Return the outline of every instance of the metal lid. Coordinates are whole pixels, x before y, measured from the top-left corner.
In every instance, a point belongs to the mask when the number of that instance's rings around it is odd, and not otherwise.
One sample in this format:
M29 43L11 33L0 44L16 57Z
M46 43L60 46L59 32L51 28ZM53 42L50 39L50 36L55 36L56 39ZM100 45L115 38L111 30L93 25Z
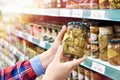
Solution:
M67 26L68 25L72 25L74 23L72 22L68 22Z

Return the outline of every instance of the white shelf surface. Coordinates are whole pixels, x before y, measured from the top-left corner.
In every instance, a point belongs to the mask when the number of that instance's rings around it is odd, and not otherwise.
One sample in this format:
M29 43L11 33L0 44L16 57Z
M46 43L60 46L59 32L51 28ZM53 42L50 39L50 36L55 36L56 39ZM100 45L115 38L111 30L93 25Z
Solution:
M92 10L78 9L73 9L59 8L54 8L42 9L38 9L40 8L36 9L24 8L25 9L21 8L0 8L0 9L2 12L3 13L10 13L25 14L39 15L48 16L63 17L68 17L79 18L94 19L101 20L116 21L120 21L120 14L119 16L120 12L120 9L114 10L107 9L105 10L99 10L101 9L96 10Z
M114 66L108 63L108 61L103 61L99 59L95 59L90 57L88 57L81 65L95 71L109 77L115 80L120 80L120 75L119 77L120 73L120 66Z
M45 49L49 49L50 48L52 44L50 43L46 43L48 42L38 39L38 38L27 33L21 32L23 31L15 30L11 33L13 33L15 35L24 39L31 42L32 43L37 45Z

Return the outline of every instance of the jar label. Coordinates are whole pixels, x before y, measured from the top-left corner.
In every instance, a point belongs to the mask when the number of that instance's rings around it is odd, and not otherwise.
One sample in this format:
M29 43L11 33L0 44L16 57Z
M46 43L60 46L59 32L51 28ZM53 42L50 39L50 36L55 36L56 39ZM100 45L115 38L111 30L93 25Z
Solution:
M118 53L114 50L110 48L108 48L108 58L112 58L116 56Z
M86 76L85 76L85 80L91 80Z
M99 3L104 3L106 1L104 0L99 0Z
M98 35L91 33L90 37L90 41L96 41L98 37Z
M72 73L73 78L76 78L77 76L77 72L73 70Z
M84 79L84 75L82 74L78 74L78 80L83 80Z

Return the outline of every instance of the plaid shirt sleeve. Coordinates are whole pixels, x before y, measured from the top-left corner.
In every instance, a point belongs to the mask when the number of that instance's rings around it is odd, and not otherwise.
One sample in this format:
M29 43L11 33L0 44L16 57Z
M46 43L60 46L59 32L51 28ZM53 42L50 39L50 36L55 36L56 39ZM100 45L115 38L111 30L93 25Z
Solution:
M36 77L41 75L45 73L43 72L45 72L43 67L38 56L36 56L36 57L32 59L29 61L29 60L21 62L18 62L15 66L11 66L4 69L5 70L0 70L0 80L35 80Z

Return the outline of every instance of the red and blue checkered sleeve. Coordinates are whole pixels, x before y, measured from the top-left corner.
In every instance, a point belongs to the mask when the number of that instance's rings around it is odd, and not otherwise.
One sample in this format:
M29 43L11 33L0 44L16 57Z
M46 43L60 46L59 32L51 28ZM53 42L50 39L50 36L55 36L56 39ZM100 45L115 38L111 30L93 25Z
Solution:
M3 70L0 70L0 80L35 80L35 79L37 76L34 71L31 65L29 60L27 61L19 62L14 66L8 67Z

